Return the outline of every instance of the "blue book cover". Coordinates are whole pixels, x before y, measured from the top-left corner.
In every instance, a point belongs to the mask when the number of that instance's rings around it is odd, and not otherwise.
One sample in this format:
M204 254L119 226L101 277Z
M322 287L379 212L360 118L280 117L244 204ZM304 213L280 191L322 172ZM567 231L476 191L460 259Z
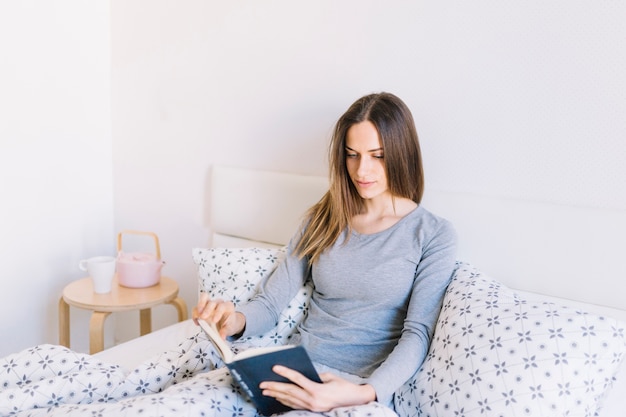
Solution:
M290 408L282 404L272 397L264 396L259 386L261 382L268 381L290 382L272 371L272 367L278 364L296 370L312 381L322 382L306 351L302 346L292 345L253 348L234 354L227 342L219 336L215 326L199 319L200 325L228 367L233 378L241 387L256 406L259 413L268 416L275 413L291 410Z

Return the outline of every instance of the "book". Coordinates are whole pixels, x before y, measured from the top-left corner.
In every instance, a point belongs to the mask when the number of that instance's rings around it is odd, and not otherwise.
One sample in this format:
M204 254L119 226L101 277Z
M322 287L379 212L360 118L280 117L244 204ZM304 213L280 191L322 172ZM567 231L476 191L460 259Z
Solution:
M272 371L273 365L280 365L290 368L299 372L309 379L316 382L322 382L305 349L298 345L286 345L251 348L238 353L233 352L229 343L220 336L215 325L202 320L197 320L200 326L214 346L228 368L233 378L240 386L255 405L259 413L266 416L291 410L291 408L281 403L272 397L264 396L259 386L260 382L267 381L292 382Z

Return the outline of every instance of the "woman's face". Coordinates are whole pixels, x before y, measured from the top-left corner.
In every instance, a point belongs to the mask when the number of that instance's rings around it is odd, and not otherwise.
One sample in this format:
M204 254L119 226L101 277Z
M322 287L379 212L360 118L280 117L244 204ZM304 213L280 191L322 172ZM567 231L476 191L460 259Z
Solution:
M377 130L373 124L369 121L365 121L353 125L347 130L345 150L347 170L351 180L360 196L364 199L372 199L388 192L387 182L382 144Z

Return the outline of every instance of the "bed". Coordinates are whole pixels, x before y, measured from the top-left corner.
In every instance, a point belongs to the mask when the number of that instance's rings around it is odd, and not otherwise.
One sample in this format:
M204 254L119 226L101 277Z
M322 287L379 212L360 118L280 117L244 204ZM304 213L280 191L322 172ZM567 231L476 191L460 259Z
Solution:
M578 239L596 242L611 241L619 245L626 235L624 214L522 201L510 201L427 189L423 205L453 222L459 234L459 258L454 278L448 289L427 358L419 371L394 395L396 410L400 416L584 416L619 417L626 411L626 304L621 293L612 290L612 283L623 271L617 248L586 252L583 260L568 233L573 224L592 224L596 227L577 227ZM199 376L205 368L207 342L190 319L89 356L52 345L39 346L0 360L0 415L137 415L141 409L142 415L218 415L219 408ZM211 246L190 249L190 259L198 268L198 289L241 303L254 292L254 283L271 272L284 254L283 248L300 221L302 215L328 188L324 177L216 166L211 169L210 196ZM285 343L305 309L311 288L304 287L286 311L276 329L246 343L262 344Z

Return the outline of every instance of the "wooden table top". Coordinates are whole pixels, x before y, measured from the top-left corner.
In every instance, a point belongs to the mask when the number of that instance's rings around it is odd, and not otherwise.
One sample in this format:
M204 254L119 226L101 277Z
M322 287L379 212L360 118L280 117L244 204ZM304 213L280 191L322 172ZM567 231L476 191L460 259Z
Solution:
M94 311L109 312L125 311L150 308L171 301L177 297L179 288L177 283L172 279L162 276L160 282L156 285L150 287L140 288L131 288L118 285L117 274L113 281L111 292L104 294L99 294L94 292L92 279L89 277L77 280L69 284L64 288L62 296L66 303L73 306Z

